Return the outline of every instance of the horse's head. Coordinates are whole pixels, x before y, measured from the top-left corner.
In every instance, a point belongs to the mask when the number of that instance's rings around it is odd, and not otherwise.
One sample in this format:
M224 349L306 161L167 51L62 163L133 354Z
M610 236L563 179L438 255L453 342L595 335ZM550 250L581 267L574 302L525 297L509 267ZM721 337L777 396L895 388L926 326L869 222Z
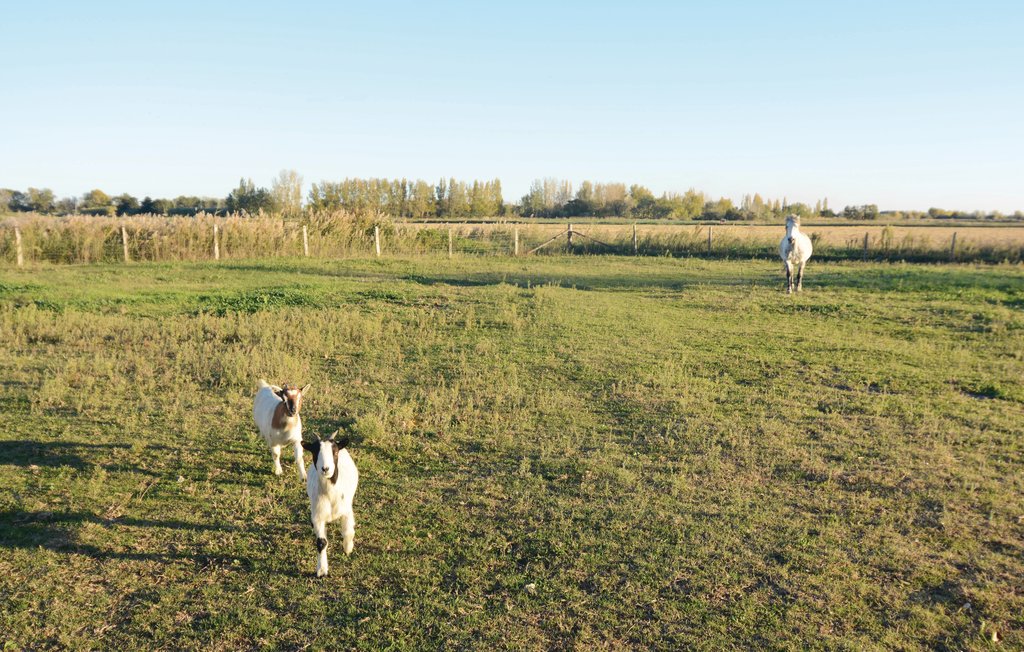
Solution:
M800 220L799 216L795 214L792 214L786 217L786 234L788 242L792 245L795 239L793 233L799 230Z

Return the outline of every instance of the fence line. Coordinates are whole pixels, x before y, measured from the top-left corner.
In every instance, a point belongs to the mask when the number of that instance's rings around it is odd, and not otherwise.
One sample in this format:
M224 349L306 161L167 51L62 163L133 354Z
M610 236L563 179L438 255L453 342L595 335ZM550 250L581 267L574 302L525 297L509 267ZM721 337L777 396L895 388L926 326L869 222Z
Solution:
M16 245L16 263L18 267L22 267L24 264L23 248L22 243L22 238L20 230L18 227L14 227L14 234Z
M774 259L782 228L716 229L711 225L669 228L656 225L624 225L439 223L427 224L358 220L350 216L289 221L280 219L202 216L198 218L49 218L23 219L0 226L0 264L13 263L21 267L28 261L67 263L244 258L276 256L310 256L311 244L319 258L402 255L474 255L517 256L521 254L654 255ZM874 235L870 231L841 243L819 241L813 228L806 229L815 241L815 258L824 259L990 262L1020 262L1024 257L1024 227L1017 242L980 242L963 234L968 230L954 231L949 239L924 241L905 234L901 240L888 226Z

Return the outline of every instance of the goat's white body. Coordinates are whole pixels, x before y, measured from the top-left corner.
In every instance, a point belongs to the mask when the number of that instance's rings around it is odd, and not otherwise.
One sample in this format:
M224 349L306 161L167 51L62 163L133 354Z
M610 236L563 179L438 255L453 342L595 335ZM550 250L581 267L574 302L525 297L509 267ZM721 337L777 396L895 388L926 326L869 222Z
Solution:
M280 454L283 446L292 445L294 449L296 467L300 478L305 481L307 477L304 462L303 450L301 446L302 438L302 426L300 414L296 414L292 417L285 417L283 427L275 428L273 424L274 412L282 401L276 393L282 391L280 387L271 385L260 379L258 390L254 398L253 414L254 420L260 432L271 451L274 465L273 470L276 475L281 475Z
M337 479L334 483L317 468L316 463L310 465L307 472L307 491L310 501L311 521L318 544L317 576L321 577L328 574L327 544L326 529L327 524L339 519L342 521L344 551L350 555L354 545L354 524L353 499L358 483L358 470L348 451L343 448L338 452L337 467Z
M795 280L796 290L801 292L803 274L806 263L812 255L813 249L811 239L799 230L799 224L793 219L788 219L786 235L781 240L779 250L787 280L787 292L792 292L794 288L794 269L796 269Z

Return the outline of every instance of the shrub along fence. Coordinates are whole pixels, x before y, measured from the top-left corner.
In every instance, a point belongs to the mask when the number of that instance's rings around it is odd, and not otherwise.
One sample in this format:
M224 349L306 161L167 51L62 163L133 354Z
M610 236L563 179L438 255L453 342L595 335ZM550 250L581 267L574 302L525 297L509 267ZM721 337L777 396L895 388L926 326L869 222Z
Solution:
M285 220L272 216L217 215L201 214L195 217L138 216L118 218L88 216L56 217L25 215L8 218L0 230L0 261L6 265L21 265L33 262L68 263L200 260L214 259L310 256L332 258L401 255L489 255L512 256L571 254L775 259L783 227L751 227L712 225L630 225L543 223L403 223L383 217L359 217L346 212L308 213L300 219ZM966 227L945 240L904 235L897 238L889 227L831 238L818 237L833 227L805 228L815 242L816 260L883 260L917 262L1021 262L1024 258L1024 237L1000 239L992 236L992 229ZM987 232L985 239L973 236L974 232Z

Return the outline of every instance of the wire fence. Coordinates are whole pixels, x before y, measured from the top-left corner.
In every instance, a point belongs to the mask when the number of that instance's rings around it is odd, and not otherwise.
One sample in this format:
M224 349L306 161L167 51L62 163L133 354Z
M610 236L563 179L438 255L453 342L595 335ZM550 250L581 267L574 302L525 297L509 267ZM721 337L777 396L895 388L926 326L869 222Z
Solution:
M781 226L527 223L412 223L334 212L287 220L266 216L218 216L203 214L193 217L136 216L121 218L85 216L59 217L23 215L7 219L0 230L0 265L23 265L35 262L70 263L205 260L307 256L325 258L389 256L466 256L617 255L775 259L783 230ZM960 227L956 228L824 226L803 229L812 237L816 259L934 262L1020 263L1024 258L1024 227Z

